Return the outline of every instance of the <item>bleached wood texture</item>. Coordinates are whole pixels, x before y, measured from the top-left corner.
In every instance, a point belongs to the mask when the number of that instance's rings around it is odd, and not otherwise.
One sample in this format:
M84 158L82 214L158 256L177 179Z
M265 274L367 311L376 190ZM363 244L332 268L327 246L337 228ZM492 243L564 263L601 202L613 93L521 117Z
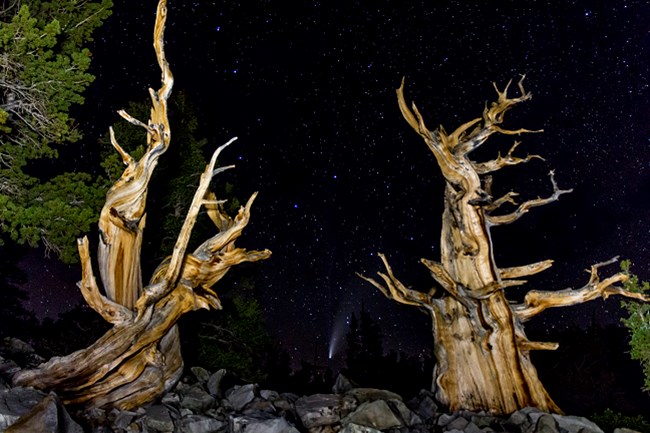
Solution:
M269 250L251 251L235 247L235 242L249 221L251 208L256 195L252 196L234 219L223 211L222 205L208 189L213 176L231 167L215 168L217 157L234 139L217 149L204 171L171 256L161 263L147 285L143 286L140 264L140 256L146 217L145 208L149 182L160 156L164 154L171 142L171 130L167 114L167 101L171 94L173 77L164 54L164 31L167 9L165 0L159 0L154 31L154 47L162 75L162 85L158 91L150 90L152 104L151 117L146 125L123 111L118 112L124 119L146 129L148 145L145 154L137 162L121 147L111 131L112 142L126 166L124 173L108 192L99 220L100 235L98 253L99 270L104 292L100 289L93 272L87 238L79 239L78 246L82 268L82 279L79 286L87 303L114 327L91 346L64 357L53 358L36 369L20 371L13 379L14 384L56 392L65 404L88 407L112 407L130 409L152 402L170 389L180 378L183 366L176 322L184 313L201 308L221 309L220 300L211 287L232 267L240 263L267 259L271 254ZM187 252L188 242L201 207L206 209L218 232L191 253Z
M476 411L485 410L497 414L507 414L524 407L531 406L556 413L560 410L545 390L530 359L530 350L555 350L558 344L528 341L522 323L548 308L568 306L611 295L619 295L645 301L650 300L643 295L629 292L616 285L627 278L621 272L601 281L598 275L599 264L592 267L590 281L581 289L554 291L530 291L521 305L510 304L506 296L505 289L527 282L519 279L545 270L552 266L552 260L514 267L500 269L495 262L489 230L492 226L513 223L533 208L553 202L571 191L559 189L552 171L550 175L552 191L548 197L534 199L518 204L515 200L518 194L511 192L497 199L491 196L491 177L484 175L506 167L542 158L536 155L520 157L512 155L520 143L516 141L506 155L487 162L476 162L470 158L470 153L479 147L493 134L515 135L534 132L526 129L509 130L502 127L505 114L512 107L531 98L531 94L524 90L522 78L518 85L521 96L508 97L508 85L502 92L497 88L498 99L483 111L482 116L467 122L449 135L442 126L436 130L429 130L416 106L409 107L404 98L404 82L397 90L399 108L408 124L421 136L435 157L446 182L442 223L440 262L422 259L438 286L425 293L407 287L395 276L384 254L379 254L386 271L378 273L380 280L362 276L390 299L426 310L431 317L436 361L432 388L438 400L452 411L464 409ZM515 208L511 213L495 214L505 203Z

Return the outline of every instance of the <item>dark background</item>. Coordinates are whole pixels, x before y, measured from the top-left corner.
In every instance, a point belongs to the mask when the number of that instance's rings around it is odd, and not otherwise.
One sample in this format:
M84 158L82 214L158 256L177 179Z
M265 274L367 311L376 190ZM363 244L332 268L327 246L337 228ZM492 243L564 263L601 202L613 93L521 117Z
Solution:
M260 190L250 223L239 243L250 248L270 248L272 259L255 265L256 287L270 330L296 362L305 358L324 364L341 353L349 315L365 308L384 330L384 347L414 354L431 351L430 320L417 310L392 303L355 275L355 271L371 275L382 268L376 252L386 253L400 280L426 291L433 282L418 262L421 256L438 260L443 181L432 154L399 114L394 90L405 76L407 99L417 103L431 130L441 123L450 131L476 116L496 97L492 81L500 87L526 73L525 86L534 98L507 114L506 127L544 129L544 133L524 135L518 154L537 153L546 159L502 171L495 177L495 196L516 189L524 200L552 193L547 173L554 168L559 186L575 190L549 206L536 209L515 224L492 230L498 266L519 265L552 258L556 265L511 294L517 300L529 289L559 289L582 286L589 278L583 269L617 255L632 260L634 272L649 280L649 189L650 91L649 84L650 5L643 1L384 1L169 1L166 53L176 80L175 89L187 91L196 103L210 151L235 135L240 139L222 154L221 163L238 165L221 178L235 184L240 200ZM115 1L114 14L98 32L93 48L93 72L97 77L78 116L86 133L74 164L91 164L80 155L93 154L97 137L119 118L114 111L146 96L147 86L158 87L159 72L151 44L156 1ZM31 307L44 316L53 316L81 300L73 284L79 279L78 268L61 266L32 254L22 268L39 267L42 278L28 281ZM618 299L544 313L528 326L533 335L555 334L573 328L585 330L619 324ZM481 161L509 150L514 137L491 138L475 156ZM567 358L554 353L540 357L541 370ZM622 333L612 337L611 350L625 351ZM53 289L62 302L51 302Z

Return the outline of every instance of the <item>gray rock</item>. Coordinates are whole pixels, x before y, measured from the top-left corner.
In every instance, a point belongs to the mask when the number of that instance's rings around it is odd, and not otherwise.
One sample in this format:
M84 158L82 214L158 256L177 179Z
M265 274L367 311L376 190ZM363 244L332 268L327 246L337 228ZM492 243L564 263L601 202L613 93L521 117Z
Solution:
M127 411L119 411L116 409L114 409L109 416L114 417L113 425L121 429L126 429L133 421L137 414L135 412Z
M525 424L529 423L528 417L527 413L523 412L523 410L519 410L512 413L509 418L505 421L504 425L512 427L507 430L510 431L513 427L515 431L520 432L524 430Z
M615 428L613 432L614 433L641 433L637 431L632 429L622 427L620 428Z
M603 433L603 430L594 423L583 417L573 416L562 416L564 415L553 414L552 416L556 419L560 428L570 433Z
M167 433L174 432L174 423L171 415L168 409L162 405L154 405L146 408L146 414L143 419L144 424L149 428L153 429L154 431Z
M385 401L381 400L376 400L363 403L354 411L341 420L341 424L344 425L351 423L375 428L379 430L383 430L402 426L403 424L395 415Z
M338 432L341 433L381 433L381 431L371 427L359 425L352 423L350 423L346 425Z
M347 396L352 396L360 403L371 401L380 400L402 400L401 396L390 391L371 388L354 388L346 393Z
M216 433L226 425L226 423L217 419L200 415L190 415L182 418L180 422L180 433Z
M464 431L466 433L483 433L483 430L477 426L477 425L472 422L469 422L465 428Z
M336 379L334 384L332 390L334 394L344 394L353 389L351 382L343 375L339 374Z
M209 378L207 382L207 388L209 393L213 396L218 397L222 397L225 392L221 388L221 384L224 377L226 376L227 372L225 369L221 369L216 372L212 374Z
M191 367L190 370L193 374L197 381L199 383L202 385L206 384L210 377L210 373L205 369L201 367Z
M237 386L228 391L226 398L235 411L239 412L249 403L253 401L258 391L256 384L249 384L241 386Z
M466 427L470 422L466 419L463 417L458 417L446 424L446 430L464 430Z
M44 393L30 388L15 387L17 388L2 390L0 392L0 430L4 429L18 420L21 416L26 414L48 395Z
M264 399L272 402L280 398L280 394L278 392L271 390L261 390L260 392L260 396Z
M7 433L32 433L36 432L43 433L83 433L82 427L73 420L58 399L55 394L51 393L44 398L27 413L4 431Z
M298 415L304 426L308 429L315 427L329 425L337 423L351 410L349 402L345 400L343 396L330 394L316 394L314 395L299 398L295 403L295 408Z
M231 425L231 429L232 433L300 433L297 429L289 423L283 418L275 418L261 419L254 417L249 417L246 416L233 418Z
M438 408L433 398L429 395L424 395L414 401L410 401L410 406L413 411L418 414L421 419L425 421L428 421L434 418L438 410Z
M559 429L557 420L552 416L548 414L544 414L538 418L535 428L534 433L559 433Z
M402 421L404 425L411 427L415 425L422 424L422 419L415 413L410 410L402 401L398 400L389 400L387 403L395 414L398 414Z
M457 418L457 415L453 414L449 414L443 413L438 418L436 422L436 425L440 427L445 427L450 423Z
M277 410L288 412L295 412L295 403L299 397L294 394L288 394L282 393L284 394L280 394L279 398L273 401L273 404Z
M244 414L248 415L262 412L274 414L276 413L276 409L272 403L260 397L255 397L251 402L247 403L241 411Z
M204 412L214 406L216 400L211 395L201 389L197 385L185 391L181 398L181 408L188 409L196 413Z

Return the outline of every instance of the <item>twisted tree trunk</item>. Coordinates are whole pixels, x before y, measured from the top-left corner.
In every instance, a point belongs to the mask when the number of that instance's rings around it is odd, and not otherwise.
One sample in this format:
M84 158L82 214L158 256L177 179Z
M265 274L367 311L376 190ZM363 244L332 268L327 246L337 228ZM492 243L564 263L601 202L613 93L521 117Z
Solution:
M248 222L255 193L234 219L223 212L222 204L208 190L212 176L232 167L215 168L217 157L234 139L217 149L202 176L172 254L159 265L147 286L143 287L140 258L146 216L145 209L148 185L159 158L167 149L171 139L171 130L167 115L167 102L173 86L173 78L164 53L163 36L167 11L166 0L159 0L154 33L154 47L162 75L162 85L158 91L150 90L152 104L151 119L146 125L123 111L118 113L128 121L146 129L148 144L146 153L137 161L121 148L111 131L111 141L127 166L122 176L108 192L99 223L100 235L98 253L99 270L105 293L101 293L92 270L88 241L85 237L78 242L82 268L82 281L78 284L87 303L114 327L90 347L60 358L54 358L34 370L22 370L13 378L14 384L55 391L65 404L93 407L113 407L129 409L151 402L169 390L180 378L183 366L176 323L184 313L201 308L221 309L219 298L211 288L233 266L246 261L256 261L268 258L271 251L249 251L235 247L234 243ZM219 232L191 253L185 251L200 208L204 206Z
M409 289L396 278L384 255L380 254L386 273L378 273L382 281L364 277L390 299L426 310L431 316L436 362L432 388L438 400L450 410L485 410L498 414L506 414L530 405L552 413L560 411L541 384L529 355L531 350L555 350L558 344L528 341L522 324L547 308L572 305L615 294L646 301L650 299L638 293L632 293L614 285L625 280L626 276L620 273L601 281L596 273L602 264L592 266L590 281L582 289L544 292L530 291L522 304L512 305L506 297L505 289L526 283L518 278L541 272L552 265L552 260L511 268L499 268L494 261L490 227L515 222L530 209L558 200L560 196L571 191L559 189L551 172L550 177L554 192L547 198L540 198L517 205L514 191L496 199L491 196L491 178L485 175L507 166L528 162L538 155L519 158L512 154L520 142L515 142L507 154L483 163L473 161L469 155L495 133L510 135L534 132L524 129L508 130L501 127L506 112L515 105L531 98L519 81L520 97L508 98L508 87L498 92L498 100L485 109L482 116L464 124L449 135L442 127L434 131L428 130L416 106L409 109L404 99L403 85L397 90L399 107L408 123L424 140L434 155L446 182L441 239L441 262L421 259L441 289L433 289L427 293ZM493 213L506 203L517 206L513 212L499 215Z

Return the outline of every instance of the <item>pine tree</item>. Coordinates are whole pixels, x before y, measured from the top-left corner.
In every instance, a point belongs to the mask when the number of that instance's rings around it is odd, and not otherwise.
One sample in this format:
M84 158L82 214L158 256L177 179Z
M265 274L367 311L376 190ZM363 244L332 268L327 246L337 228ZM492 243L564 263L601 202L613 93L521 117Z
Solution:
M26 0L14 3L0 12L0 135L0 230L17 243L35 245L42 241L48 251L53 251L66 262L75 261L77 254L74 238L89 230L91 223L96 220L104 196L106 184L95 176L84 172L66 173L37 162L58 156L58 145L80 141L81 134L70 114L71 106L84 103L83 92L95 78L88 71L92 55L86 46L92 39L92 33L111 14L112 0L85 1L65 0L48 1Z
M644 391L650 391L650 304L627 301L621 303L630 315L626 318L622 319L622 321L630 333L630 356L641 363L645 377L644 382ZM630 272L631 265L630 261L626 260L621 263L621 267L624 272L629 275L629 279L624 283L626 289L632 292L642 293L646 294L650 293L650 283L645 281L640 281L638 277Z

